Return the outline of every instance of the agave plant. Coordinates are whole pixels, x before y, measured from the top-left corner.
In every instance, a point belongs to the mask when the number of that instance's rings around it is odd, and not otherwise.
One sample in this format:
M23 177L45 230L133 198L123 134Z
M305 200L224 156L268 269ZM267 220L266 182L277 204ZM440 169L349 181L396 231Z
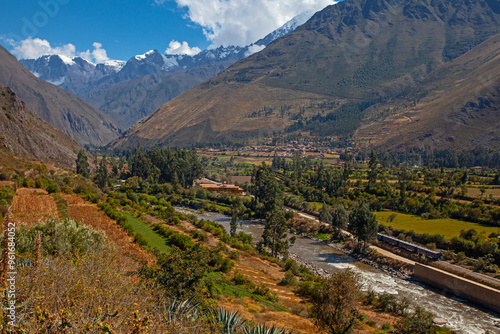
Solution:
M215 315L218 321L224 325L224 329L223 333L228 334L232 333L238 328L244 325L245 321L238 311L235 312L226 310L222 307L214 310Z
M175 299L171 300L169 304L164 303L165 312L168 323L174 323L182 319L195 320L198 316L200 302L195 301L195 296L190 298L182 301Z
M274 325L271 327L267 327L264 325L258 324L255 326L249 327L245 327L244 329L244 333L247 334L292 334L292 330L287 330L284 328L279 328Z

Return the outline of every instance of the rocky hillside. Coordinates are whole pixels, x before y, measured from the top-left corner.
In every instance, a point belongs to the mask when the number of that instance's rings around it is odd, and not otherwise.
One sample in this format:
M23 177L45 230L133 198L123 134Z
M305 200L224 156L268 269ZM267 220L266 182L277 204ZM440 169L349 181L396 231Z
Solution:
M500 35L499 33L468 52L435 70L423 80L420 86L409 93L386 103L382 103L367 110L363 124L356 133L356 138L361 142L367 142L382 148L392 150L401 150L408 146L423 149L427 147L451 148L455 147L470 148L482 146L500 150L500 76Z
M26 108L25 103L20 100L11 88L0 85L0 147L7 150L15 156L23 156L31 160L37 160L48 163L52 163L62 167L70 168L74 168L76 158L76 154L82 147L62 131L50 125L35 114Z
M241 142L279 133L285 134L299 132L316 136L335 136L352 137L369 117L381 116L368 112L379 105L391 106L391 101L414 93L422 83L443 66L458 58L499 32L500 22L500 7L497 1L489 0L468 1L424 0L346 0L315 14L307 23L271 44L261 52L237 63L217 76L181 95L129 129L123 137L113 143L113 147L129 147L140 143L147 146L158 144L189 145L199 143ZM434 110L442 115L447 110ZM376 138L363 138L366 142ZM394 148L395 144L386 144ZM464 72L458 75L469 75Z
M122 132L122 128L113 120L80 98L58 87L38 78L29 71L12 55L4 48L0 46L0 84L11 87L26 104L27 108L31 110L52 125L67 133L71 137L81 144L89 144L99 146L107 144Z

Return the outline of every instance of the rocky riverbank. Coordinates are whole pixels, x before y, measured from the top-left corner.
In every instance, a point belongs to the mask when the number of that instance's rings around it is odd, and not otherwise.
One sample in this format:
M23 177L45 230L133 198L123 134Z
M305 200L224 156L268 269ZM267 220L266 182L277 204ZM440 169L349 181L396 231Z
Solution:
M333 243L310 236L311 235L297 233L297 235L308 238L315 241L321 242L330 247L354 258L361 263L369 265L390 275L402 279L410 279L412 276L412 270L394 260L386 258L382 256L372 256L353 251L353 250L343 245L337 243ZM300 256L296 254L291 254L288 256L299 264L304 265L312 271L316 275L324 278L332 274L327 271L317 267L300 258Z

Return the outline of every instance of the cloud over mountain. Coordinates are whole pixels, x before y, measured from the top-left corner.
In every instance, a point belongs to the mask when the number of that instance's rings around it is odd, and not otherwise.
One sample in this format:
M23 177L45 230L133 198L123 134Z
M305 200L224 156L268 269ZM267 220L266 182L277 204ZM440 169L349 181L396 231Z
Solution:
M201 49L197 47L190 47L186 41L182 42L183 43L173 40L169 43L169 47L165 50L165 54L174 55L187 55L192 56L197 54L201 52Z
M76 47L71 43L64 45L56 47L52 47L49 41L38 38L32 38L30 37L24 40L23 40L16 45L12 51L12 52L17 58L30 59L35 59L40 57L44 55L56 54L61 55L68 57L74 57L76 52Z
M272 1L264 0L176 0L178 6L187 9L187 17L192 21L202 27L208 40L212 42L212 47L233 45L242 46L248 45L258 40L279 27L297 15L306 11L318 11L336 2L332 0L276 0ZM158 4L166 0L156 0Z
M59 55L68 59L68 61L75 56L83 57L82 58L94 63L104 63L110 61L110 59L107 55L106 50L102 48L102 44L97 42L93 42L93 50L88 49L83 52L77 52L75 45L70 43L59 46L51 46L50 42L44 39L30 37L18 43L15 43L14 48L10 51L19 59L36 59L45 55Z

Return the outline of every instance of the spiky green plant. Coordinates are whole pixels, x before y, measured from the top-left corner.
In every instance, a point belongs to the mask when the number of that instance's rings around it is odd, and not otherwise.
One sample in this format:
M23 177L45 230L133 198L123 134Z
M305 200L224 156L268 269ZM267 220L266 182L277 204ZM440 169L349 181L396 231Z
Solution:
M248 326L244 328L244 333L247 334L292 334L293 330L287 330L283 327L279 328L274 325L271 327L267 327L264 325L258 324L254 326L251 326L253 327Z
M188 299L182 301L175 299L171 300L169 304L165 303L164 306L165 310L166 318L169 323L174 323L181 320L194 320L198 318L199 308L200 302L196 301L195 298L197 296L193 296Z
M217 321L223 324L224 328L222 333L227 334L233 333L236 330L244 325L246 321L244 319L237 310L236 312L226 310L222 307L214 310Z

